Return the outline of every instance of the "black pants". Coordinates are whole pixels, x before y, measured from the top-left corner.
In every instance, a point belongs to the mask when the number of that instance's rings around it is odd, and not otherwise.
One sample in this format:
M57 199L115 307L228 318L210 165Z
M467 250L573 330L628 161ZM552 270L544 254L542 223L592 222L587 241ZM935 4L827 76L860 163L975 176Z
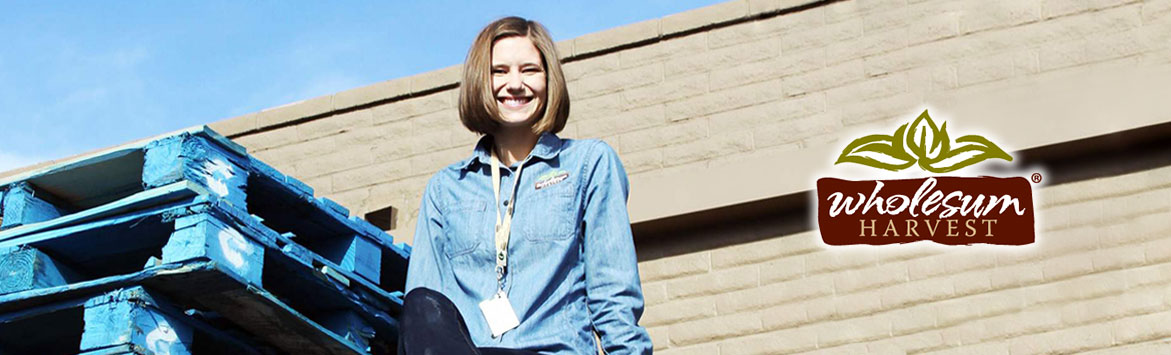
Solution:
M477 348L472 341L462 316L454 304L446 297L436 291L422 287L414 289L407 294L404 300L403 312L400 319L399 355L427 354L456 355L470 354L479 355L528 355L537 353L529 351L498 348Z

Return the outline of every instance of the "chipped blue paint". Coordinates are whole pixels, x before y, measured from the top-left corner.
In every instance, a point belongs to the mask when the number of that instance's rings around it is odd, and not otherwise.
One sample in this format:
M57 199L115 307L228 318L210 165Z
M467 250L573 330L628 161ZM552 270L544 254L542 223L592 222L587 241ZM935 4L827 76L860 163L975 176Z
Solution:
M382 272L382 251L374 241L355 235L349 239L349 243L338 243L330 246L320 253L328 259L333 260L346 271L353 272L368 280L377 284L379 279L378 274Z
M215 264L206 260L193 260L181 263L164 264L131 274L110 276L92 280L45 288L33 289L15 293L0 295L0 312L11 309L27 309L26 303L34 303L39 299L54 297L58 298L103 291L139 283L161 276L215 271Z
M86 351L121 345L137 346L154 354L161 355L189 355L194 334L191 328L180 318L166 314L159 309L157 298L140 286L117 290L92 298L85 303L84 319L85 325L81 340L80 351Z
M412 249L412 247L408 244L404 242L402 242L394 245L398 247L398 249L403 251L404 252L403 257L408 257Z
M116 217L112 217L56 229L48 229L34 233L23 234L0 240L0 248L32 244L67 237L84 232L120 224L132 223L145 217L154 216L177 210L182 211L202 205L194 203L181 201L126 214Z
M200 258L207 258L220 263L250 284L260 286L264 259L264 247L245 237L237 230L224 224L209 214L196 214L175 219L175 230L162 250L162 262L168 263Z
M393 245L393 237L378 227L372 224L364 219L357 216L351 216L349 219L351 224L356 227L360 234L363 234L379 242L379 244L386 245Z
M182 142L185 136L175 136L153 141L147 144L145 148L145 154L142 178L145 186L150 187L156 187L180 180L183 175L181 170L182 166L179 162L182 148Z
M248 154L246 148L239 144L238 144L208 127L205 125L199 127L198 131L194 134L205 136L229 151L240 156L247 156Z
M58 263L48 256L35 248L27 247L9 247L0 250L0 294L4 294L23 291L31 289L63 285L80 279L79 275L68 267Z
M307 249L295 243L288 243L281 248L281 251L286 255L307 267L313 269L313 258L311 252Z
M249 157L250 163L248 164L252 171L279 185L282 189L294 194L306 196L313 196L314 192L313 188L306 184L290 176L285 175L269 165L253 157Z
M0 278L5 270L32 273L39 284L10 288L16 292L0 294L0 317L4 311L140 284L159 287L169 295L189 297L242 297L266 299L252 315L271 314L297 320L299 329L320 329L322 336L339 341L355 351L367 348L372 338L393 339L398 324L390 315L401 311L402 291L378 287L380 279L388 278L399 288L411 247L394 241L392 237L329 198L315 198L311 187L247 155L244 148L204 127L182 131L147 143L137 143L102 153L121 157L88 156L62 165L21 175L21 179L42 177L80 167L97 170L105 162L136 168L141 158L142 174L127 181L141 184L145 191L125 187L120 177L117 191L75 189L89 204L67 201L86 210L0 231L0 247L13 254L20 250L34 258L33 267L0 267ZM124 275L125 267L111 267L106 271L89 270L81 277L44 275L44 265L76 263L81 260L86 267L106 265L84 263L94 255L118 255L121 250L159 250L162 259L151 256L140 271ZM168 323L168 327L138 327L138 343L161 345L150 351L183 353L185 346L174 349L162 345L183 343L182 333ZM87 321L132 317L135 302L108 302L86 310ZM229 293L202 294L201 285L181 285L167 280L193 273L214 275L218 287L240 284ZM88 325L86 339L92 345L122 338L102 335L105 330L91 330ZM0 207L7 215L9 201L17 191L6 191L9 185L0 185ZM102 352L117 349L117 345L79 349L84 352ZM130 268L137 268L148 255L135 251L141 259L131 259ZM28 252L25 246L46 247L39 255ZM249 211L248 202L258 201L259 211ZM103 242L76 243L76 236ZM320 269L329 269L337 278L323 275ZM70 180L85 175L78 172L66 175ZM83 253L86 249L100 248L94 254ZM270 266L279 272L265 275ZM262 319L252 326L264 328Z
M181 135L160 140L147 145L143 167L142 178L144 185L149 188L165 185L184 179L201 185L218 197L242 208L246 208L245 188L248 178L248 173L241 163L247 161L200 136Z
M186 181L182 181L173 184L145 191L114 202L44 222L22 226L11 229L0 231L0 241L15 238L20 236L48 230L63 228L98 219L113 216L179 200L188 199L201 193L205 193L203 189Z
M343 206L335 201L324 197L317 199L316 203L324 209L338 214L339 215L348 218L350 213L348 209Z
M4 194L2 203L3 209L2 214L4 219L0 223L0 230L49 220L68 213L68 211L59 208L37 196L37 191L25 182L19 182L9 186Z
M241 230L244 234L254 238L262 239L264 244L274 249L279 249L276 245L286 245L294 242L290 239L258 223L245 212L226 206L218 206L214 210L208 211L219 217L223 213L222 220ZM401 307L402 299L391 297L388 291L379 288L374 284L339 266L319 254L311 253L314 264L328 266L350 279L356 281L362 291L370 293L374 300L381 302L390 302ZM407 259L402 260L404 266Z

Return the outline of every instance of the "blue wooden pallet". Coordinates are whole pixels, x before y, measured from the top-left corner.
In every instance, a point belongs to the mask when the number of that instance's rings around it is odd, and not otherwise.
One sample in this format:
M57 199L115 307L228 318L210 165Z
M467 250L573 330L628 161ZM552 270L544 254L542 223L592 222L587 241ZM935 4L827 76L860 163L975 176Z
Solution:
M217 321L194 311L187 312L174 306L166 297L141 286L128 286L90 295L79 296L17 311L0 313L0 351L13 354L211 354L266 354L279 353L280 349L273 348L244 337L236 329L222 330L223 325L210 324Z
M83 220L123 213L148 205L143 195L153 195L154 203L163 203L179 195L154 190L185 181L189 189L201 195L212 196L253 216L270 229L287 236L298 246L332 261L340 267L390 291L402 291L410 246L393 243L392 237L361 218L349 216L349 210L326 198L314 198L311 187L246 154L245 149L204 126L176 132L145 141L107 150L0 180L0 241L51 228L69 227L70 223L59 223L62 218L76 223ZM124 202L132 197L136 202L132 206Z
M70 295L124 285L128 282L152 283L151 274L165 280L169 278L147 272L159 266L192 261L211 261L216 272L236 281L222 292L205 280L159 286L169 296L219 313L234 323L287 351L305 348L300 339L326 328L328 337L340 339L352 350L390 347L398 328L394 318L401 310L401 291L389 291L293 241L290 233L279 233L232 202L204 192L200 186L189 181L183 181L141 192L106 205L43 222L0 232L0 272L13 276L0 279L0 312L32 306ZM286 315L279 322L270 318L276 313ZM287 323L300 332L289 331Z

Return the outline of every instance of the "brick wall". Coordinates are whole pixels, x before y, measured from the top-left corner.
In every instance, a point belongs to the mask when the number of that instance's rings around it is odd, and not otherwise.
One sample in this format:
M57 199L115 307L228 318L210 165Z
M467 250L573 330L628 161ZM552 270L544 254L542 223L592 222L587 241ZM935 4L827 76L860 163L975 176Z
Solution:
M1171 1L928 0L848 1L734 1L559 42L573 103L565 137L604 139L619 151L636 188L749 162L818 161L856 133L876 126L885 131L929 106L955 112L981 95L1135 68L1165 68L1171 60ZM1132 164L1142 149L1130 147L1106 158L1049 169L1055 181L1038 190L1040 242L1024 248L902 246L877 249L825 248L801 208L743 218L716 219L665 235L637 235L647 307L644 319L660 354L769 354L816 350L843 354L923 352L1001 354L1086 351L1168 352L1171 318L1171 162L1156 158ZM214 126L272 165L299 178L359 214L391 205L401 210L395 236L409 242L424 182L436 170L468 155L476 137L461 128L455 110L458 69L454 67L368 86L219 122ZM953 127L980 127L1002 136L998 142L1012 150L1067 144L1147 124L1171 122L1170 112L1146 112L1121 103L1095 106L1119 116L955 115ZM660 217L721 208L729 203L713 200L690 210L673 210L670 201L634 189L630 206L637 226ZM826 161L777 174L796 193L806 191ZM728 174L757 175L770 167L760 164ZM1171 92L1171 80L1159 80L1152 92ZM736 181L709 181L713 189ZM760 186L761 198L777 195Z
M815 350L840 354L921 352L997 354L1058 353L1104 349L1133 354L1137 346L1162 345L1161 352L1167 352L1171 331L1171 168L1168 158L1122 174L1051 186L1040 190L1040 242L1025 248L911 246L846 249L824 247L815 231L784 233L802 223L779 217L753 220L737 225L672 235L669 241L639 242L644 261L640 265L648 307L642 323L649 329L661 354L772 354ZM1091 168L1117 170L1119 163L1098 163Z

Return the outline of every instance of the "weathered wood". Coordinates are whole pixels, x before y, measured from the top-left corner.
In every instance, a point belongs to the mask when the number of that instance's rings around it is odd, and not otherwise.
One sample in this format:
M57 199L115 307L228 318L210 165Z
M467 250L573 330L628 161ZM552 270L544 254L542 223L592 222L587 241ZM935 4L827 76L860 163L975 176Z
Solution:
M145 186L150 187L164 186L182 180L187 180L205 187L208 192L242 209L246 209L246 193L245 189L248 179L247 160L240 156L232 153L205 139L188 135L180 135L151 142L146 147L142 173L142 180Z
M85 352L126 345L143 349L153 354L191 354L194 332L185 319L166 312L158 297L140 286L113 291L90 299L85 304L84 319L85 325L81 340L80 350Z
M145 284L157 289L171 291L197 291L213 293L237 287L239 282L216 269L216 264L210 261L200 260L181 263L166 264L129 274L111 276L64 285L0 295L0 314L39 307L48 304L136 285ZM185 284L187 289L180 289Z
M0 188L19 182L27 182L59 198L68 205L79 210L91 208L116 200L143 190L142 174L145 148L150 142L169 137L184 136L206 140L233 154L243 157L247 154L245 149L204 126L199 126L181 130L64 160L59 163L0 178Z
M51 199L46 193L37 189L25 182L19 182L8 186L0 201L4 218L0 224L0 229L7 229L23 225L50 220L69 213L67 209L61 206L57 206L47 200Z
M91 283L79 289L78 284L58 287L61 292L47 293L31 290L23 293L27 296L14 301L0 301L0 305L9 306L0 311L0 348L16 354L61 354L82 352L92 354L160 354L149 350L149 345L134 341L136 335L140 340L150 333L150 328L135 322L134 314L144 309L150 317L161 316L172 326L178 324L196 334L188 344L197 353L232 354L257 354L278 352L270 346L241 337L240 333L225 332L209 324L202 317L195 317L180 311L165 293L176 293L174 289L143 288L137 284L144 280L153 285L185 286L188 293L196 288L214 294L243 286L216 269L212 262L203 261L190 265L161 268L151 271L153 278L130 280L108 280L100 284ZM136 294L136 289L146 290L145 298ZM116 344L97 345L107 339ZM151 325L158 322L154 319L150 319ZM129 308L131 316L124 315ZM83 346L83 336L87 343Z
M297 243L314 253L325 254L328 260L376 285L387 279L391 281L385 289L400 292L408 254L403 245L396 245L388 234L360 218L350 216L346 208L326 198L315 198L311 188L244 153L242 148L207 129L193 129L108 152L111 157L95 156L22 175L28 181L15 181L2 189L33 181L51 186L53 190L66 192L66 204L82 204L82 216L69 215L28 229L14 228L0 232L0 241L36 231L67 227L95 218L102 218L175 198L188 198L183 193L193 191L197 194L222 200L248 213L264 219L264 225L281 233L293 233L298 236ZM88 183L80 172L104 175L101 182ZM156 192L156 188L168 189L185 182L189 191ZM15 225L19 218L7 217L2 223ZM57 223L64 217L69 223ZM107 171L117 171L109 177ZM17 194L15 190L4 195ZM101 186L87 189L89 185Z
M258 286L262 284L261 276L264 263L264 246L243 235L237 230L225 224L210 214L203 213L179 217L175 221L175 230L162 250L162 262L169 263L199 258L207 258L221 264L249 283Z
M309 250L298 244L294 243L287 243L280 249L284 254L304 265L309 268L313 268L313 255ZM287 235L283 235L283 237L291 239L291 234Z
M367 294L361 297L354 296L385 310L396 313L402 299L316 253L307 253L289 245L296 245L287 235L278 234L251 216L230 205L215 201L202 201L199 196L189 201L178 201L166 205L145 209L124 215L26 235L0 241L0 248L27 245L52 252L71 264L83 266L94 278L113 275L98 272L104 270L129 272L142 267L150 256L165 248L176 231L190 226L197 218L182 218L194 214L210 214L220 223L213 225L213 231L204 230L204 242L195 245L206 245L207 235L214 232L215 242L219 243L218 230L228 227L235 229L245 238L261 245L273 254L273 258L261 257L254 260L263 265L271 260L287 260L300 266L297 272L318 273L315 269L320 266L328 266L352 281L352 287L338 286L341 291ZM163 263L181 260L178 248L175 254L164 255ZM142 260L124 260L113 255L139 254ZM114 267L104 267L103 263L120 262ZM199 237L186 236L196 241ZM177 249L180 245L177 240L174 245Z
M409 246L393 243L393 238L332 200L314 197L311 187L247 155L241 147L206 129L193 129L86 158L0 180L0 200L6 213L13 198L56 196L44 201L60 212L29 219L4 217L0 225L12 226L0 232L0 250L9 251L18 267L0 267L0 272L17 270L8 291L0 284L0 313L37 307L120 287L143 286L183 306L203 310L189 314L171 312L163 315L185 319L193 314L210 315L211 322L232 329L226 339L245 331L288 353L362 353L364 349L392 349L398 324L392 316L400 313ZM130 343L78 348L87 353L147 353L147 349ZM134 307L108 306L108 315L130 315ZM216 333L195 321L191 334ZM26 195L18 186L49 187ZM223 350L255 348L254 344L224 346ZM70 276L66 269L84 270L84 274ZM101 336L93 335L86 339L99 344ZM87 185L85 179L103 179Z
M73 260L79 260L89 266L88 270L121 270L101 265L119 258L101 257L91 260L92 254L102 254L114 246L141 256L144 260L131 260L124 263L141 268L153 245L163 251L163 265L148 264L148 270L174 265L176 261L193 262L208 260L231 281L243 285L263 285L267 291L280 296L285 305L307 316L311 322L324 322L338 312L354 312L366 318L365 322L378 331L376 338L380 347L393 342L398 323L389 315L398 313L401 306L401 293L389 293L354 273L348 271L320 255L306 251L288 239L291 235L281 235L266 227L257 219L222 201L204 201L197 199L143 210L117 217L97 220L65 228L26 235L0 242L0 244L27 245L50 248ZM108 281L139 282L152 285L174 297L178 294L191 294L182 299L191 304L196 304L209 297L218 297L207 293L232 288L204 279L167 282L168 286L160 286L150 277L133 281L111 275L93 274ZM232 253L219 246L221 232L238 235L257 251L243 269L234 267ZM0 296L0 311L15 298L6 296L63 293L97 287L89 280L69 285ZM317 267L334 269L333 273L349 282L342 282L319 271ZM351 337L355 347L363 347L362 339ZM243 260L250 254L241 252L235 259ZM159 274L153 278L174 279L169 275ZM246 329L256 329L257 325L240 325ZM221 309L222 312L234 312L234 309ZM154 238L149 233L162 233ZM300 252L285 253L300 248Z
M93 208L88 209L48 221L20 226L0 232L0 241L10 239L29 234L72 226L86 222L119 215L169 203L175 201L191 198L206 192L201 187L186 181L182 181L165 186L148 190Z
M401 309L402 301L402 293L398 291L392 291L377 285L339 266L332 261L316 253L308 254L312 259L312 266L328 266L352 281L353 286L348 288L339 285L339 292L352 293L364 301L376 305L377 308L397 313ZM275 249L279 245L285 245L294 243L289 237L288 233L280 234L262 224L255 219L234 208L215 208L213 213L222 213L225 221L230 220L234 226L249 235L261 240ZM383 268L387 268L387 253L394 253L391 255L401 256L402 248L395 251L389 251L383 248ZM404 256L401 260L402 269L397 269L396 275L400 273L405 276L406 260ZM282 254L284 260L294 260ZM331 279L322 275L326 279Z
M364 350L359 348L296 311L266 291L252 287L235 290L196 300L200 304L210 309L235 310L222 315L236 323L245 326L256 336L290 353L307 354L363 354Z
M34 289L68 284L68 283L82 279L79 274L66 265L57 262L47 255L34 248L28 247L9 247L0 250L0 295Z
M322 247L319 252L325 258L335 262L343 269L354 273L376 284L380 279L382 251L378 245L366 238L355 234L348 241L343 238L337 238Z

